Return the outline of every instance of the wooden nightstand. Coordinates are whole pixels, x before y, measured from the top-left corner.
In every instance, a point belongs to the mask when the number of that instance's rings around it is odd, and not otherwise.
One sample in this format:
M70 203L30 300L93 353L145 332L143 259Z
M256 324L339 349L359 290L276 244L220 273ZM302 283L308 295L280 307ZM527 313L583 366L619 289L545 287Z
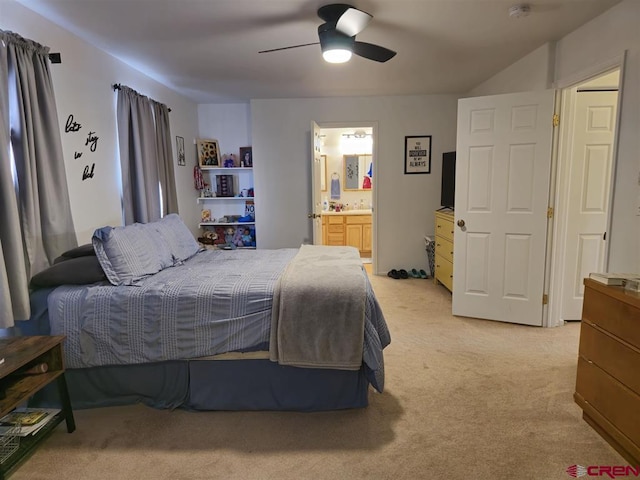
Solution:
M20 444L18 450L5 460L0 466L0 480L4 478L35 450L36 446L50 434L58 424L65 420L69 434L76 429L65 377L62 347L65 336L25 336L0 339L0 358L4 358L4 363L0 364L0 390L3 394L0 399L0 417L2 417L26 401L37 392L52 382L56 381L61 402L61 412L45 425L38 433L20 438ZM20 370L24 367L45 362L48 368L46 372L33 375L20 375Z

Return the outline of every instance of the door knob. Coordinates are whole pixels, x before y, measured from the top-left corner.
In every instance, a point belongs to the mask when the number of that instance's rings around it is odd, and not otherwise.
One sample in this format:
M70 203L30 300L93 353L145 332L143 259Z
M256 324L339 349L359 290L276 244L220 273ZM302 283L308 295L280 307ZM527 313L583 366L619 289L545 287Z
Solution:
M462 228L463 227L465 226L465 221L461 219L457 221L457 225Z

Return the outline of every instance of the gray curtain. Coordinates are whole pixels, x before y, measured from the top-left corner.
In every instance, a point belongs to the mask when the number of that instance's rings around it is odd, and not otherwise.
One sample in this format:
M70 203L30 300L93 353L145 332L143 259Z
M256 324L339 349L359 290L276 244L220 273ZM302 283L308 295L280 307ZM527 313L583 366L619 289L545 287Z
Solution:
M0 270L0 328L12 327L15 320L24 320L30 317L28 282L32 276L52 264L52 260L65 251L78 245L71 214L55 99L48 61L48 48L13 33L0 30ZM13 148L15 171L12 167L10 153Z
M169 110L166 105L155 102L153 103L156 126L156 134L157 156L159 177L162 193L162 202L163 216L170 213L178 213L178 207L173 164L173 158L169 114Z
M122 176L124 224L128 225L136 222L145 223L158 220L165 213L177 213L177 203L172 161L172 155L167 107L152 100L125 86L121 86L118 92L117 107L118 136ZM160 187L162 191L162 209L161 206Z

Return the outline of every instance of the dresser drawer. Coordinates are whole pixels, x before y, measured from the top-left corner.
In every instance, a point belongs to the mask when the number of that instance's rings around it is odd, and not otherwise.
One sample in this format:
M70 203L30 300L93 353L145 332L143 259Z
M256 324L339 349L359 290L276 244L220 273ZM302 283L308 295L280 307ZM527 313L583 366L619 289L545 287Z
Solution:
M436 240L435 250L436 254L453 263L453 242L445 238L440 236L436 236Z
M343 218L345 217L342 215L329 215L327 216L328 224L338 224L342 225L344 222Z
M445 219L441 215L436 215L436 229L435 234L443 237L453 242L453 215L447 215Z
M608 332L624 340L640 350L640 309L629 303L622 302L614 296L599 291L601 288L617 294L617 297L624 299L623 289L620 287L611 287L597 285L592 288L588 285L595 282L585 282L586 290L583 302L583 311L582 318Z
M582 357L593 362L610 375L628 387L636 393L640 394L640 371L637 367L640 363L640 352L621 343L616 339L604 333L585 321L581 324L580 342L579 352Z
M436 254L435 257L435 279L439 281L444 285L451 291L453 286L452 282L453 266L452 262L444 258L440 255Z
M640 445L640 416L637 411L640 403L640 397L593 363L580 356L578 360L576 387L576 393L579 395L611 424L635 445Z
M328 228L328 232L331 234L332 233L336 233L340 234L344 232L344 225L342 224L329 224Z

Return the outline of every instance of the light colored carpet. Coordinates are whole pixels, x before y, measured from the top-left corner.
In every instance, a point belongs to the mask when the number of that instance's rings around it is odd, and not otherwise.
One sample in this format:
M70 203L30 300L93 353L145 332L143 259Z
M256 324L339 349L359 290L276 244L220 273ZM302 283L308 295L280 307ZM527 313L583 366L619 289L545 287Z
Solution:
M625 465L624 460L581 419L581 410L573 401L579 329L578 322L554 329L534 328L451 316L451 294L427 280L398 280L376 275L371 280L391 329L392 343L385 351L387 388L383 394L370 393L370 405L366 409L317 413L261 412L212 412L164 411L138 406L75 411L77 431L68 435L63 423L12 476L10 480L67 479L140 479L144 480L255 479L375 479L518 479L547 480L571 478L564 470L571 465Z

